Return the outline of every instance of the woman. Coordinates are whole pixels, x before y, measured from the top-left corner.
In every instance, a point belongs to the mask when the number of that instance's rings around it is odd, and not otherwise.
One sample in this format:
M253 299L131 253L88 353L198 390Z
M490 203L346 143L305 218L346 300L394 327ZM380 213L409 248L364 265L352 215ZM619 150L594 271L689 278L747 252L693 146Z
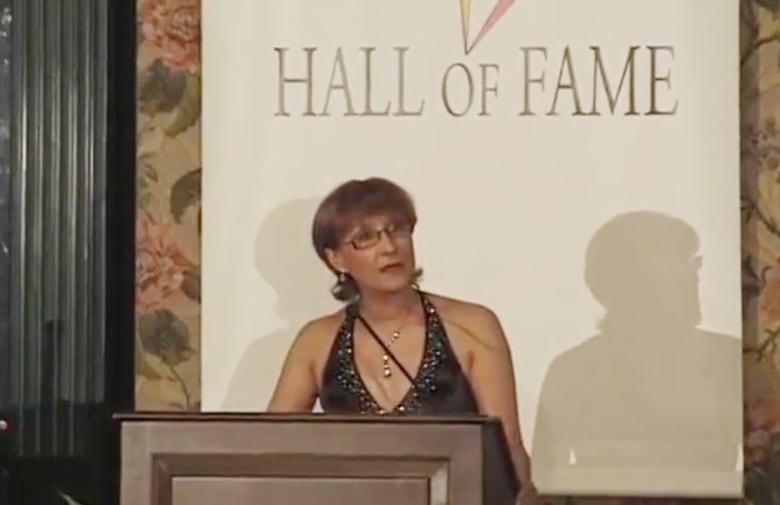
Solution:
M502 421L521 487L520 503L536 503L538 498L530 477L530 462L522 440L517 413L514 377L509 347L497 317L486 307L420 291L416 286L421 272L416 266L412 236L417 220L413 203L405 191L390 181L374 178L347 182L333 191L320 205L313 222L313 242L318 255L338 278L332 294L346 305L345 309L310 322L302 329L290 349L268 408L272 412L310 412L318 397L325 413L458 415L479 414L499 417Z

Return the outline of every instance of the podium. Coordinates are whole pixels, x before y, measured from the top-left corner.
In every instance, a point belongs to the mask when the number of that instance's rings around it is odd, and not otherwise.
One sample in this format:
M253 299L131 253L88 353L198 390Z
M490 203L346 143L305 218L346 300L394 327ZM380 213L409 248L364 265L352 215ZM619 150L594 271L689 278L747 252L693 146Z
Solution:
M500 422L496 419L481 417L455 418L394 417L264 414L144 414L117 415L121 434L121 505L398 505L513 505L519 489Z

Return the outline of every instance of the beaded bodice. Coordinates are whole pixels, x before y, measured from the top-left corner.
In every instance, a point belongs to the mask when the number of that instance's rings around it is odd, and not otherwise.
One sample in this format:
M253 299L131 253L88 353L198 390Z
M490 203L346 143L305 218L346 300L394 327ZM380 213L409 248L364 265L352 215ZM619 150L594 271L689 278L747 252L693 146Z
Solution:
M347 313L334 340L324 371L320 400L323 410L328 413L396 414L451 415L478 414L478 408L472 389L458 362L457 358L450 344L446 331L434 305L420 292L420 298L425 314L425 340L422 360L414 378L414 384L403 398L390 412L386 412L369 392L356 367L354 349L354 331L356 317Z

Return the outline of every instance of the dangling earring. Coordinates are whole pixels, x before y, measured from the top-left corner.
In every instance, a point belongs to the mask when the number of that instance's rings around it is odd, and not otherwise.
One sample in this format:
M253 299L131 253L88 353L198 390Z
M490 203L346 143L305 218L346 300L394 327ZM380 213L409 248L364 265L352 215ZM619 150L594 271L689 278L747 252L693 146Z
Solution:
M345 272L344 271L340 271L338 275L338 283L343 285L344 284L347 282L347 277Z

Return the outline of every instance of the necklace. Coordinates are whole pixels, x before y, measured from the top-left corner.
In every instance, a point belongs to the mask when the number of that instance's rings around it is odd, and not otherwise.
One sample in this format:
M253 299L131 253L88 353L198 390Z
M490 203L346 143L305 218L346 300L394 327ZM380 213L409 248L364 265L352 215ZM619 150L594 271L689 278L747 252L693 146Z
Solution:
M392 375L392 371L390 367L390 359L389 354L385 352L382 357L383 361L383 375L385 379L389 379ZM400 336L400 325L399 328L394 331L390 340L386 344L389 349L395 342Z
M401 323L393 333L390 339L386 343L387 349L389 349L399 338L401 334L401 330L408 320L409 315L412 311L412 307L409 307ZM392 370L390 364L390 355L385 351L382 356L382 374L385 379L388 380L392 377Z

